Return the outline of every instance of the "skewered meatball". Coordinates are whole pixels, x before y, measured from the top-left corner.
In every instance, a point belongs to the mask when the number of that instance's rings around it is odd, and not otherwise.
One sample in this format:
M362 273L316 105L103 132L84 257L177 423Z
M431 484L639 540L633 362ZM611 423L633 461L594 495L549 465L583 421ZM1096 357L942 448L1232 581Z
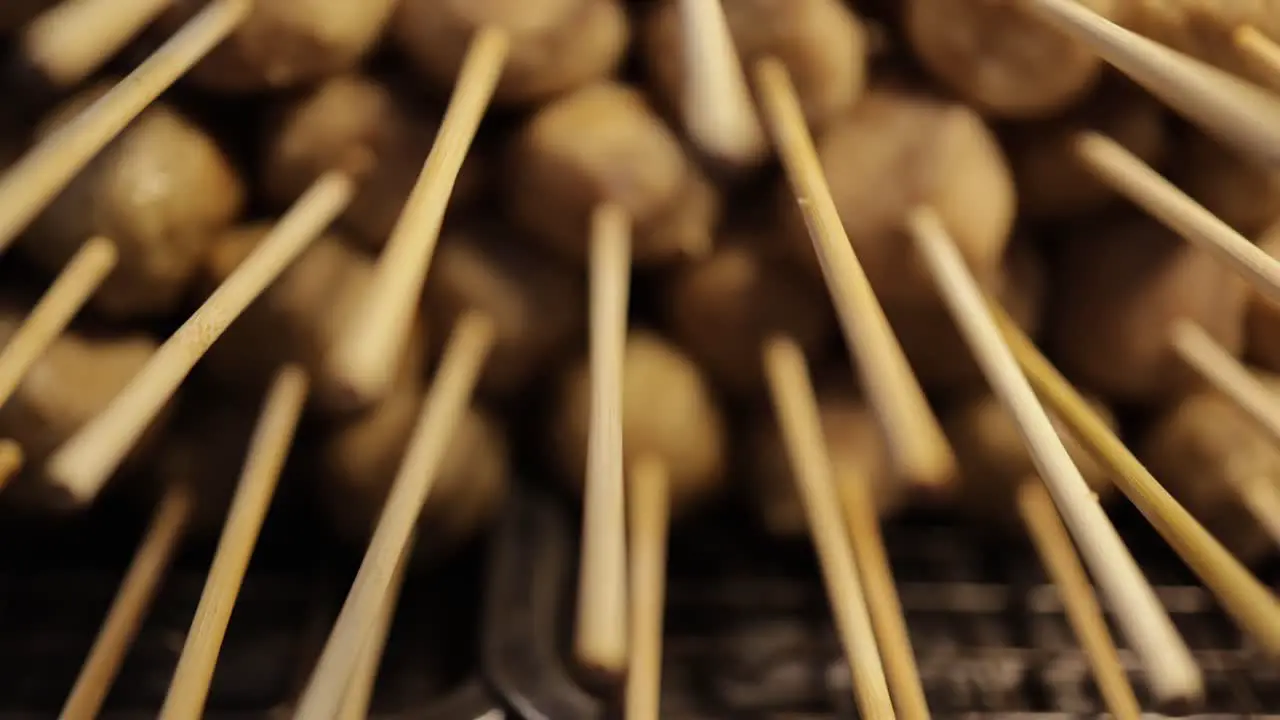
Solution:
M1199 133L1191 132L1183 141L1171 176L1184 191L1211 212L1245 236L1254 237L1267 228L1280 217L1280 172L1267 168Z
M1248 76L1249 68L1235 48L1232 34L1235 29L1248 23L1272 38L1280 38L1280 11L1271 0L1232 0L1226 3L1219 0L1131 0L1125 24L1135 31L1156 41L1232 72Z
M222 383L258 391L268 383L282 364L294 361L307 370L313 381L315 401L326 410L337 410L343 408L341 385L332 379L326 360L330 347L346 328L346 321L362 301L374 274L373 262L332 235L318 239L236 320L208 353L206 367ZM254 223L233 229L218 239L205 262L208 284L213 287L224 281L272 228L270 223ZM416 374L421 371L422 339L418 334L410 343L402 363Z
M204 88L222 92L247 93L302 87L355 68L375 46L391 17L398 0L270 0L255 2L247 18L190 73L191 80ZM206 4L206 0L174 0L175 6L160 22L175 30Z
M933 282L903 231L908 212L922 204L931 204L939 213L976 276L987 285L995 279L1009 235L1015 210L1015 192L1010 172L995 137L972 111L962 106L896 90L873 89L845 120L832 127L818 142L821 160L844 226L878 296L883 300L918 301L934 296ZM789 186L783 195L784 207L792 219L788 235L801 258L816 271L816 257Z
M986 115L1015 119L1032 119L1050 117L1081 99L1093 88L1101 74L1102 62L1090 49L1044 23L1014 0L905 0L903 26L917 57L934 76ZM1078 0L1086 8L1108 19L1116 18L1123 0Z
M502 225L473 223L467 227L446 231L437 250L425 296L426 312L432 327L452 328L462 314L479 308L496 323L496 341L479 384L482 392L506 398L522 390L564 358L581 337L586 315L583 305L585 294L579 274L511 240L512 231Z
M341 218L341 224L373 249L380 248L391 233L435 140L436 122L425 109L411 106L403 96L394 95L389 87L365 76L345 75L327 81L291 103L280 112L269 133L264 164L264 190L272 202L283 207L293 202L323 173L332 169L363 170L357 193ZM480 172L473 155L464 165L450 201L457 205L469 202L479 189Z
M26 456L26 467L38 472L47 458L82 426L105 408L152 356L158 346L152 338L140 333L114 334L108 337L71 330L57 338L26 375L13 396L0 410L0 436L13 438L19 442ZM25 475L5 490L5 499L22 507L38 510L58 507L62 504L40 477ZM0 347L6 344L21 324L26 311L6 300L0 310ZM163 413L131 456L136 458L143 453L156 429L165 425Z
M497 27L508 33L510 44L507 60L493 100L502 104L521 104L538 102L612 74L623 58L629 38L627 15L619 0L402 0L393 23L392 36L414 70L438 87L449 88L454 86L471 40L482 27Z
M1017 182L1019 209L1024 216L1036 219L1065 219L1099 211L1114 199L1115 193L1094 177L1079 161L1076 146L1079 133L1086 130L1095 130L1110 137L1149 165L1160 167L1166 155L1168 136L1163 107L1150 96L1128 85L1116 83L1107 87L1088 103L1065 117L1017 126L1008 135L1009 154Z
M1243 349L1247 286L1237 275L1150 219L1135 218L1100 228L1088 228L1061 245L1052 265L1055 299L1046 327L1047 345L1063 372L1106 398L1127 403L1155 403L1185 390L1192 376L1171 350L1169 335L1173 322L1183 318L1197 322L1228 351L1238 355Z
M81 172L34 222L23 245L27 254L50 273L59 270L91 235L105 235L118 244L119 264L90 301L99 312L116 319L162 316L174 310L189 286L209 245L241 212L246 192L232 165L211 137L177 112L162 104L153 104ZM46 123L43 132L49 134L102 92L101 87L73 100Z
M1252 512L1247 509L1245 499L1256 493L1272 494L1280 492L1280 450L1272 439L1234 403L1214 391L1204 390L1189 395L1157 419L1138 445L1140 459L1172 494L1227 548L1244 561L1253 561L1276 550L1276 541L1264 531ZM1280 380L1274 376L1262 376L1271 391L1280 391Z
M510 203L512 216L555 250L571 258L584 259L588 244L590 213L602 202L614 202L627 211L634 224L633 253L636 263L659 263L708 249L719 211L718 195L683 151L678 138L651 109L640 92L622 84L607 82L583 88L540 108L518 136L512 158Z
M634 331L628 336L623 363L623 405L624 467L630 470L631 464L645 457L655 457L664 463L670 479L672 509L676 514L708 496L724 480L726 433L723 420L709 386L694 362L665 340L648 331ZM551 421L552 447L561 475L580 488L585 468L590 414L590 379L588 363L581 361L568 370L559 389Z
M361 418L334 431L322 447L323 472L320 489L322 502L328 508L339 533L353 543L364 545L375 527L419 415L423 395L420 383L414 375L402 375L397 391ZM471 409L456 428L442 466L423 507L414 561L430 561L466 542L495 516L505 497L509 480L506 439L497 423L483 411Z
M848 7L837 0L737 0L724 3L724 11L739 58L749 66L756 61L768 57L776 57L785 64L796 88L806 118L811 127L822 127L845 113L861 96L865 86L868 43L866 33L860 20ZM645 31L644 58L661 104L672 112L679 107L683 93L683 50L678 3L672 0L660 2L650 14Z
M953 446L962 470L962 485L957 496L957 506L964 514L990 522L1015 522L1018 515L1016 501L1017 490L1021 483L1030 479L1037 480L1039 474L1013 419L1004 406L994 395L984 394L954 407L942 416L945 431ZM1113 493L1114 487L1106 470L1055 418L1054 423L1066 448L1089 488L1103 501ZM1090 397L1090 405L1111 427L1115 427L1114 416L1098 401Z
M871 496L876 502L878 515L892 515L907 500L904 485L893 479L886 465L883 438L873 417L861 403L841 394L822 393L819 405L823 433L832 468L834 482L842 503L861 502L864 494L853 492L854 483L871 484ZM750 433L750 471L756 501L766 529L773 535L793 536L807 533L807 517L797 491L789 460L774 414L764 413Z
M949 310L940 300L935 298L928 302L886 303L882 307L921 384L931 390L950 393L959 393L985 386L984 376L974 359L967 343L960 333ZM1010 244L993 294L1008 314L1028 335L1034 336L1038 329L1046 298L1046 272L1043 259L1035 245L1025 239Z

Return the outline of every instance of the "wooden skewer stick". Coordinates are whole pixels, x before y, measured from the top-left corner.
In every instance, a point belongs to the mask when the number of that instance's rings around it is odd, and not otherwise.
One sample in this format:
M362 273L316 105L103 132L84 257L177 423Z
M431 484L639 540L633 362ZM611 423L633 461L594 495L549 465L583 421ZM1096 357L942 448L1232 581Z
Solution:
M122 582L101 629L60 715L60 720L95 720L167 572L192 515L194 499L186 486L175 481L169 488L157 507L150 525Z
M775 337L768 341L763 351L767 382L791 469L823 572L823 576L843 648L851 669L855 693L861 718L890 720L895 717L883 665L860 582L858 569L842 518L816 397L803 352L791 339Z
M411 331L446 210L456 179L499 81L510 48L507 32L493 27L481 29L471 43L435 141L416 184L378 260L368 294L334 348L330 361L336 378L340 379L353 404L366 406L390 391Z
M768 150L768 142L757 118L754 103L729 28L721 0L681 0L678 6L680 19L683 60L683 79L682 116L684 126L694 144L711 158L739 167L753 166L763 160Z
M1141 709L1126 673L1087 574L1075 551L1069 534L1055 508L1051 497L1040 479L1033 476L1020 483L1017 496L1019 514L1061 600L1069 622L1090 664L1096 684L1112 716L1118 720L1140 720Z
M1171 343L1178 357L1212 387L1239 407L1267 433L1280 443L1280 398L1194 322L1185 319L1175 322L1171 334Z
M1280 88L1280 46L1255 27L1248 25L1241 25L1232 34L1233 45L1239 55L1253 70L1259 77L1265 79L1273 88Z
M1280 398L1273 389L1266 386L1246 367L1223 348L1199 326L1192 321L1182 320L1175 323L1172 333L1172 343L1176 353L1186 364L1219 393L1238 407L1276 442L1280 444ZM1280 486L1269 480L1233 486L1244 504L1270 538L1280 544Z
M1144 209L1163 224L1243 277L1260 293L1273 302L1280 303L1280 262L1275 259L1184 193L1137 157L1111 139L1094 132L1084 132L1079 135L1076 142L1077 155L1093 174L1119 193Z
M64 330L116 265L118 254L115 244L103 237L92 237L79 249L27 317L0 353L0 406L8 402L32 366Z
M33 20L24 30L20 41L23 55L42 77L58 87L73 87L99 69L145 27L171 5L173 0L61 0Z
M309 380L303 368L291 365L282 369L273 381L249 445L247 456L194 618L159 717L163 720L199 720L203 714L217 659L235 603L292 443L308 392Z
M1115 483L1215 596L1230 615L1271 657L1280 657L1280 604L1272 593L1209 533L1160 484L1062 375L1041 353L1010 317L997 304L989 303L989 307L1010 350L1041 398L1098 460L1107 466Z
M804 118L796 90L783 63L768 57L757 64L754 74L766 124L806 222L829 291L869 403L885 437L891 462L897 476L918 486L936 487L949 483L956 473L954 456L890 326L846 235Z
M626 511L626 492L623 462L622 389L631 267L631 222L624 208L605 203L592 214L589 279L591 405L585 480L575 646L576 659L586 669L604 679L621 679L628 658Z
M350 679L339 711L333 716L335 720L368 720L370 707L386 645L395 616L412 553L411 549L403 554L397 566L377 620L362 649L353 675Z
M1073 0L1022 0L1022 4L1044 21L1091 49L1106 61L1187 119L1221 140L1271 164L1280 164L1280 98L1239 78L1152 41L1107 20Z
M293 716L296 720L330 719L339 708L367 640L376 625L401 557L405 554L419 516L494 343L495 330L492 318L472 311L462 316L453 330L433 382L427 394L399 470L391 488L362 564Z
M249 15L253 0L212 0L206 7L132 72L103 96L30 150L0 177L0 253L8 248L17 237L66 186L74 176L141 112L237 27Z
M85 503L94 498L203 355L241 313L332 223L348 204L354 192L354 181L346 174L331 171L316 181L279 221L250 254L174 334L162 344L149 361L105 409L68 440L51 456L47 468L50 479L76 503Z
M11 438L0 439L0 489L6 486L11 479L20 471L25 461L25 455L19 443Z
M900 720L928 720L931 716L884 541L869 478L860 478L844 491L854 494L852 500L841 503L852 549L859 572L875 635L882 657L893 702ZM838 439L828 438L829 444L837 443Z
M628 503L630 552L629 560L631 597L630 612L630 659L625 697L625 720L658 720L661 716L661 670L670 512L670 476L662 459L650 456L642 458L631 466L628 486L630 491Z
M994 393L1015 421L1022 438L1101 591L1115 611L1118 625L1145 666L1154 696L1161 702L1178 703L1197 700L1203 695L1203 680L1200 670L1142 572L1070 458L1056 430L993 322L980 289L939 217L929 208L918 208L907 223L916 246L952 316Z

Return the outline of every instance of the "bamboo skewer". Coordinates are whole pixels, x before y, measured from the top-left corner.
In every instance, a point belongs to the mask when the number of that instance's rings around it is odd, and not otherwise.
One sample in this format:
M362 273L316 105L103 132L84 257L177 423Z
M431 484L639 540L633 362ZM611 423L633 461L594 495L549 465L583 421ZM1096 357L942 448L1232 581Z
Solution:
M1194 322L1182 320L1174 324L1171 334L1172 345L1179 358L1211 386L1239 407L1267 433L1280 443L1280 398Z
M1273 165L1280 163L1280 98L1239 78L1154 42L1105 19L1073 0L1021 0L1023 6L1041 19L1089 48L1103 59L1183 116L1217 138Z
M933 211L922 208L913 213L908 225L913 240L957 326L996 395L1013 418L1034 461L1097 584L1116 612L1118 624L1146 668L1154 697L1165 703L1193 702L1204 694L1201 672L1145 577L1071 460L1049 418L1002 338L978 287L944 226Z
M160 347L143 368L101 413L84 426L51 456L47 468L50 479L74 501L83 504L94 498L193 368L229 325L326 229L348 204L354 192L354 181L346 174L334 172L322 176L286 213L251 253L188 319Z
M955 458L893 332L846 235L803 116L795 88L784 65L776 59L764 59L756 65L754 75L763 110L763 116L809 230L834 305L870 405L884 433L893 468L899 477L923 487L937 487L948 483L955 476Z
M753 99L729 30L721 0L681 0L678 5L682 38L684 93L681 104L683 125L696 146L710 157L737 167L749 167L760 163L766 156L769 145L755 112Z
M114 243L104 237L92 237L80 248L32 310L0 353L0 406L8 402L28 372L43 353L64 330L116 265L118 254Z
M97 71L147 25L172 4L174 0L61 0L33 20L22 33L21 41L22 53L29 63L39 71L42 77L58 87L73 87Z
M1076 554L1069 534L1054 506L1053 500L1040 478L1034 476L1022 482L1018 490L1017 499L1019 514L1043 564L1060 597L1069 622L1089 661L1097 687L1111 715L1118 720L1140 720L1141 709L1128 678L1085 570Z
M880 651L894 705L900 720L928 720L931 715L906 623L905 616L896 587L868 478L861 478L844 492L854 494L854 500L841 503L853 553L860 576L875 635Z
M589 277L591 403L584 496L576 630L574 644L577 661L591 672L607 678L622 678L628 659L628 606L626 524L626 491L623 461L622 385L631 267L631 222L624 209L608 203L596 209L592 216Z
M1111 470L1114 482L1214 595L1233 618L1268 655L1280 658L1280 604L1272 593L1214 538L1172 497L1134 456L1081 396L998 306L989 303L989 308L1010 350L1039 396L1096 458Z
M158 505L150 525L125 576L87 659L59 716L61 720L92 720L96 718L128 652L157 593L192 516L193 498L188 487L176 482L169 487Z
M237 27L252 9L252 0L212 0L207 6L147 59L103 96L30 150L0 177L0 252L6 250L18 236L63 189L72 178L140 113Z
M287 366L279 372L272 384L249 446L247 457L199 603L159 716L163 720L197 720L202 717L217 660L236 600L292 443L308 392L309 378L299 366Z
M334 716L334 720L368 720L370 707L386 645L400 598L405 577L412 556L412 552L405 552L397 566L375 626L371 631L357 661L353 675L349 681L339 710Z
M483 28L472 41L434 143L420 175L377 262L367 298L353 316L344 334L334 348L330 362L336 378L340 378L354 405L367 406L389 392L407 344L453 187L501 76L509 49L509 37L498 28Z
M1214 215L1113 140L1091 131L1080 134L1076 144L1077 155L1096 176L1119 193L1141 207L1162 223L1245 278L1259 293L1280 304L1280 262Z
M884 669L848 535L839 511L840 503L834 485L833 472L822 432L820 414L803 352L792 340L774 337L763 351L768 386L791 469L819 559L831 607L845 655L849 662L860 716L869 720L890 720L895 717Z
M628 509L630 588L630 658L625 696L625 720L660 720L661 676L668 545L671 506L669 473L664 462L657 457L644 457L630 467Z
M355 672L359 657L386 601L398 565L412 537L420 512L435 480L461 416L465 411L496 336L492 319L472 311L461 318L455 326L409 442L359 571L293 716L297 720L317 720L331 717L340 708L347 685Z

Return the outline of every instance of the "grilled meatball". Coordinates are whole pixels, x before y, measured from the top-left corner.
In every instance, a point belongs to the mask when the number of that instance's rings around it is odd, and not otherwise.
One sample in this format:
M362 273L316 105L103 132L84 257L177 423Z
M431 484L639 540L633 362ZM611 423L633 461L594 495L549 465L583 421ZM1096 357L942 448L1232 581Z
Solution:
M1201 133L1190 132L1183 140L1170 174L1173 180L1190 196L1233 228L1248 237L1255 237L1280 218L1280 173L1219 144Z
M194 277L211 242L239 216L245 200L245 188L229 160L212 138L186 118L164 104L153 104L85 168L32 224L22 248L38 265L52 273L58 271L90 236L103 235L115 241L119 251L118 266L89 301L100 313L115 319L163 316L175 310ZM75 99L45 125L44 132L51 132L102 91L101 87Z
M590 215L599 204L612 201L627 211L634 224L633 253L636 263L658 263L705 251L710 246L720 204L714 189L686 155L673 131L653 112L639 91L621 84L606 82L579 89L541 108L518 134L512 160L509 200L512 216L556 252L581 261L588 248Z
M1179 395L1194 378L1171 349L1170 332L1174 321L1185 318L1196 322L1229 351L1238 354L1243 350L1246 281L1152 220L1137 217L1099 228L1087 228L1060 246L1052 262L1055 297L1046 326L1046 345L1064 373L1109 400L1130 403L1156 403Z
M415 71L437 87L453 88L471 40L480 29L493 26L507 32L510 44L501 79L495 93L495 102L506 104L527 104L545 101L557 95L611 75L622 60L630 36L626 12L619 0L401 0L391 34Z
M376 45L391 17L398 0L270 0L253 3L249 16L190 73L190 80L201 87L222 92L243 93L265 92L305 86L354 69ZM160 22L174 30L206 4L206 0L174 0L174 7Z

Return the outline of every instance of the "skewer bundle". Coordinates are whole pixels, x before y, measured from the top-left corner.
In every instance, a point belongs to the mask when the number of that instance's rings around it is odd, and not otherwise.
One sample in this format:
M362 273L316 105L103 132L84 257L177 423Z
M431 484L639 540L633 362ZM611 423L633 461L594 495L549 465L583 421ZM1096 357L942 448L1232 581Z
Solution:
M67 96L0 176L0 250L54 278L39 300L3 296L8 340L0 350L0 470L9 500L43 511L87 508L126 464L150 470L156 514L62 716L94 717L182 537L221 527L207 584L160 717L199 718L238 589L289 455L317 461L314 488L337 530L365 555L293 717L363 716L403 575L475 535L495 513L512 474L504 419L536 412L548 469L582 494L582 544L572 655L586 679L637 720L660 718L663 594L669 525L732 481L734 437L746 438L751 491L771 532L811 535L863 716L922 718L929 714L881 535L881 521L910 504L940 505L1030 539L1060 593L1110 712L1131 719L1140 713L1099 606L1106 605L1162 707L1192 707L1204 693L1200 670L1102 506L1117 490L1136 505L1262 651L1280 659L1280 603L1246 568L1280 542L1280 398L1271 372L1279 371L1280 99L1261 86L1277 85L1280 23L1258 4L1228 12L1209 2L910 0L881 18L901 45L873 63L866 9L830 0L673 0L625 5L619 0L143 1L45 0L0 11L20 59ZM257 158L235 157L219 133L162 97L176 83L213 98L253 95L264 107ZM166 38L124 79L96 78L101 67L147 28ZM304 413L322 429L317 447L290 448ZM143 329L158 318L179 320L165 337ZM186 387L194 374L217 393Z

